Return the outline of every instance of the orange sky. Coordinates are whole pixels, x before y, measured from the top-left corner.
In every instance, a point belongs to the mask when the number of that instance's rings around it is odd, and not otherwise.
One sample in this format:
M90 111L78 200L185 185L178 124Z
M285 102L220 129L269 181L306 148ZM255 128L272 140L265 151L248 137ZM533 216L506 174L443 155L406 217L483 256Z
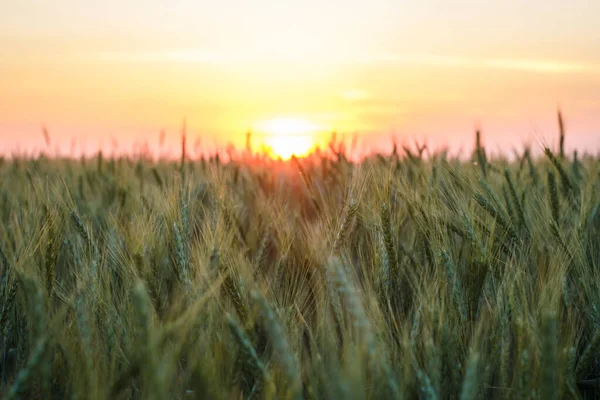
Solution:
M299 1L145 1L86 3L70 0L56 1L24 0L5 5L0 20L0 151L44 148L40 125L46 124L54 141L68 151L74 138L78 149L110 148L115 138L121 149L130 149L135 142L146 142L156 148L160 129L166 129L168 141L174 148L184 116L192 143L198 136L207 147L230 142L243 146L247 129L253 129L256 144L275 132L259 132L274 120L295 119L310 127L317 141L324 141L333 129L352 135L356 132L368 148L387 146L393 133L399 138L427 138L434 144L448 144L455 148L471 146L475 126L481 126L488 145L507 149L526 140L536 144L542 139L554 144L557 129L555 111L559 104L565 114L568 146L600 150L600 23L600 1L510 1L494 4L471 1L454 2L452 6L441 0L418 2L396 1Z

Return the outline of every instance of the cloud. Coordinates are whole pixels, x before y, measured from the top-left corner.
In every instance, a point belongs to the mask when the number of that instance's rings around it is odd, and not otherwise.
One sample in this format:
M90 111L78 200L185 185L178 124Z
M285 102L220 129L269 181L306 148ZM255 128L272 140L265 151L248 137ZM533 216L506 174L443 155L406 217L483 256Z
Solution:
M359 102L367 100L371 97L369 93L365 91L360 89L353 88L351 89L345 90L341 95L344 100L348 102Z
M433 66L448 67L467 66L470 64L470 60L466 58L454 56L434 55L406 55L391 53L380 53L364 59L362 60L369 64L378 63L395 64L399 64L417 66Z
M97 52L87 56L92 60L97 60L109 62L142 63L161 63L165 62L174 63L190 63L213 64L220 64L227 61L226 57L214 52L191 49L178 49L180 50L160 51L119 51Z
M583 62L540 59L502 58L482 58L426 54L424 55L407 55L392 53L380 53L354 60L361 64L389 64L413 66L454 68L487 68L542 73L567 73L590 72L600 72L600 64Z
M103 51L84 54L83 58L87 60L120 63L187 63L229 65L233 65L245 62L290 62L295 64L308 61L321 60L307 49L293 47L284 49L259 47L239 50L222 50L216 51L190 48L190 49L157 50L143 51L138 50L118 51Z
M323 55L318 58L319 62L328 63L379 65L399 65L421 67L460 68L482 68L553 74L564 73L600 72L600 64L596 63L542 59L502 58L483 58L443 55L429 54L404 54L389 52L354 55L346 55L339 58L332 55L332 60ZM95 61L137 63L191 63L219 65L258 61L287 61L296 63L307 60L314 60L311 53L305 49L292 47L285 50L261 49L247 49L242 51L232 52L215 51L196 49L153 50L149 51L109 51L87 54L83 57ZM368 98L369 94L360 89L352 88L341 94L346 101L362 101Z
M513 70L539 72L552 73L567 73L593 71L600 71L600 66L592 64L572 62L565 62L549 60L536 60L514 59L492 59L490 60L483 60L482 64L487 67Z

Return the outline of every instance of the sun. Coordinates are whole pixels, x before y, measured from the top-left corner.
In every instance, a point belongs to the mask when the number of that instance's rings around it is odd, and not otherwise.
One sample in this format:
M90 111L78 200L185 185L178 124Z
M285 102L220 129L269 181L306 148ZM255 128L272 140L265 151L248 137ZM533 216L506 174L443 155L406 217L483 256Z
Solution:
M268 136L265 142L267 146L271 151L273 156L279 157L284 160L288 160L294 155L299 157L307 155L314 149L313 141L310 137L302 136Z
M258 126L258 131L266 136L264 142L271 156L282 158L284 160L288 160L294 155L299 157L308 155L316 147L315 136L319 126L304 119L292 117L280 117L263 121Z

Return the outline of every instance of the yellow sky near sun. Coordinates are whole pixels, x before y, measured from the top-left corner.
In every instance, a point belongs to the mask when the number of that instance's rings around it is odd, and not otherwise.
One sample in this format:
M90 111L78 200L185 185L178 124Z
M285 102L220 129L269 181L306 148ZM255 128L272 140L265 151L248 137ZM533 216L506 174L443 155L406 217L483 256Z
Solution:
M190 134L210 143L243 145L247 128L253 130L260 141L273 133L259 132L270 121L291 117L315 128L317 139L324 142L332 130L360 134L363 141L373 142L377 132L388 142L390 133L430 138L456 147L471 144L474 125L481 124L492 142L553 137L555 130L555 109L559 103L565 112L572 144L600 146L600 28L594 16L600 15L600 3L585 1L511 1L486 4L464 0L450 6L441 0L414 2L377 0L368 3L360 1L248 1L198 2L183 0L170 3L155 0L123 2L108 0L100 4L62 0L57 2L25 0L7 5L0 16L0 134L3 149L41 147L40 123L45 123L56 141L67 147L72 137L90 148L109 144L114 136L123 147L142 141L155 142L161 128L174 138L185 116Z

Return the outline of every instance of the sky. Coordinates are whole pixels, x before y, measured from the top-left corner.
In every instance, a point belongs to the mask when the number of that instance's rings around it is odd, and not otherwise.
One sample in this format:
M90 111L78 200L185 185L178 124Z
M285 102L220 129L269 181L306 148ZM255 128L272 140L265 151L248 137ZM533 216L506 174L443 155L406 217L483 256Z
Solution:
M132 149L144 144L157 149L161 130L165 132L166 146L175 148L185 118L188 137L203 149L230 143L242 147L249 128L257 145L271 135L281 142L298 135L309 135L313 141L323 142L334 129L346 138L356 134L363 149L389 148L392 136L401 142L419 140L458 149L472 146L474 129L480 128L488 145L503 151L524 144L556 143L558 106L564 113L568 147L600 151L600 2L590 0L466 1L308 0L132 1L23 0L4 3L0 17L0 152L40 150L46 146L41 127L45 126L51 136L51 147L59 146L63 152L113 148Z

